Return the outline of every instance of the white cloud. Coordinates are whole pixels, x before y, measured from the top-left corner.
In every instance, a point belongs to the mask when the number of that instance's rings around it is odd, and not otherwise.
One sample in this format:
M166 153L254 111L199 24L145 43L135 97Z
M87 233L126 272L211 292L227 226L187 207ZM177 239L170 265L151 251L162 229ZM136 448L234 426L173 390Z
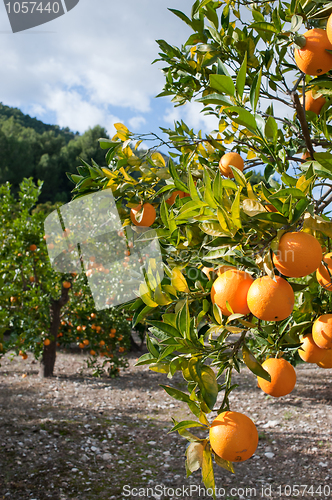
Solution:
M134 132L136 132L142 125L146 124L146 119L142 116L135 116L128 120L129 125Z
M158 55L158 47L154 39L165 38L172 44L181 45L190 31L188 27L167 10L167 6L190 12L191 0L169 0L168 5L154 0L129 0L125 3L102 0L95 2L81 0L77 6L65 15L47 24L25 32L13 34L9 32L10 28L4 4L0 4L0 63L2 68L1 87L1 100L4 104L21 107L42 116L54 110L59 126L65 125L79 131L98 122L109 127L114 118L108 116L107 108L117 107L113 114L120 114L119 107L123 109L124 115L131 111L134 117L151 111L153 104L152 99L163 88L164 78L157 64L150 64Z
M114 134L113 124L119 121L119 118L113 116L109 116L105 110L83 100L82 96L77 91L63 91L59 89L52 92L52 100L49 105L49 109L56 113L57 124L61 127L67 126L74 131L84 132L85 130L98 124L103 124L107 129L110 134Z

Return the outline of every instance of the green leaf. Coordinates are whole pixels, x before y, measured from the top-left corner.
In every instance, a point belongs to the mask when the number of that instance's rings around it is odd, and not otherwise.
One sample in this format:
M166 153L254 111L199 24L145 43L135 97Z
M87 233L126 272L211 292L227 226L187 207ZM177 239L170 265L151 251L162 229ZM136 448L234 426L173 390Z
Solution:
M225 96L216 93L212 93L207 95L195 100L195 101L200 102L204 104L214 104L222 106L232 105L230 99Z
M279 199L285 197L287 197L291 195L293 198L301 199L302 198L306 198L306 194L298 188L284 188L286 189L281 189L269 197L272 199Z
M220 457L216 454L215 453L213 454L216 464L226 470L234 474L235 474L235 471L232 462L225 460Z
M240 190L238 190L234 200L232 204L231 211L231 215L232 223L239 229L242 227L240 215Z
M219 325L222 325L222 320L223 322L222 316L222 312L220 308L217 304L213 304L213 314L215 319Z
M169 386L161 385L160 385L171 397L177 400L188 403L192 402L188 394L185 393Z
M203 365L200 371L200 379L198 383L203 398L206 404L210 410L213 410L215 404L217 399L218 393L218 385L215 374L211 367Z
M188 167L188 183L190 196L195 203L199 202L200 204L201 202L201 200L195 185L190 169Z
M286 225L284 224L288 224L288 219L280 214L278 213L261 213L254 216L253 217L254 219L261 220L265 220L281 224Z
M180 335L187 339L190 339L190 317L189 312L188 301L186 300L177 315L177 326L178 330L180 333Z
M216 499L215 492L215 481L213 469L212 456L209 443L206 441L203 452L202 471L202 479L204 484L206 488L213 492L213 498Z
M181 335L179 331L177 329L170 325L162 321L152 320L147 321L147 322L160 330L172 336L173 337L178 337Z
M250 28L255 29L258 33L262 31L264 32L273 33L277 33L277 32L276 28L272 24L265 22L255 22L257 23L252 23L250 26Z
M180 348L180 344L176 345L173 344L168 346L161 352L159 357L158 359L158 363L160 362L169 355L172 354L177 347ZM173 337L171 337L172 342L173 341ZM166 373L168 373L169 369L168 369Z
M135 312L133 316L133 320L132 325L134 327L144 318L145 318L148 313L154 309L154 307L146 306L146 304L144 302Z
M266 122L265 127L265 136L267 140L271 142L276 143L278 136L278 127L275 119L271 116L269 116Z
M206 168L205 167L203 173L203 177L205 188L204 195L204 199L209 206L213 208L217 208L217 205L214 198L211 186L211 181L210 177Z
M244 343L242 351L243 353L243 358L246 365L254 374L268 381L269 382L271 382L271 378L270 374L266 371L256 359L254 356L245 344Z
M168 165L170 173L174 181L174 183L177 188L178 189L188 193L188 188L180 179L178 172L174 163L171 158L169 161Z
M260 93L261 82L262 72L262 67L259 72L255 75L251 88L250 93L250 101L252 109L255 113L256 110L259 97Z
M135 364L135 366L146 365L144 364L149 364L152 362L157 361L157 357L156 359L151 353L146 353L142 355Z
M169 363L162 363L158 361L158 362L150 364L149 369L152 371L159 373L164 373L168 374L169 370Z
M182 12L178 10L169 8L167 9L174 14L182 20L189 26L192 28L193 28L193 24L191 20Z
M242 171L231 165L229 165L233 173L234 177L234 178L239 185L243 187L246 187L247 184L246 179Z
M98 139L100 147L103 149L108 149L112 147L113 146L120 146L122 143L118 141L113 141L109 139L101 138L99 139Z
M247 53L246 53L236 79L236 89L240 97L242 98L243 96L245 86L247 69Z
M297 203L293 211L293 215L291 220L291 224L293 224L298 221L305 211L310 203L310 199L302 199Z
M230 96L234 97L235 93L235 88L234 83L231 77L229 77L231 76L211 74L213 75L210 75L210 86L215 89L222 93L224 93Z
M224 110L225 113L230 116L231 119L235 122L247 128L254 133L256 133L257 125L254 116L248 111L243 108L236 106L232 106Z
M186 420L178 423L169 431L169 433L177 431L180 429L184 429L198 427L205 428L207 427L199 422L190 420Z

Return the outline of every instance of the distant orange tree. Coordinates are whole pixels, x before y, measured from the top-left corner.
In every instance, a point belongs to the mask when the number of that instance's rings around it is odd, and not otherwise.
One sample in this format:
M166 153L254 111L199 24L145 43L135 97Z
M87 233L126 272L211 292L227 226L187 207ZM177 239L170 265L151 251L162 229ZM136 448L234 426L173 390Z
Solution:
M42 185L40 180L37 187L31 178L22 180L17 200L12 194L10 182L0 186L0 218L1 222L0 261L0 320L0 355L3 356L8 350L26 359L30 352L41 362L40 369L41 376L53 376L57 347L79 346L85 352L90 353L89 365L97 376L106 373L110 376L117 376L120 368L128 365L124 354L130 349L130 326L129 315L112 309L95 312L94 304L85 274L76 275L56 273L51 266L46 246L44 230L44 221L49 212L56 209L56 206L36 206Z

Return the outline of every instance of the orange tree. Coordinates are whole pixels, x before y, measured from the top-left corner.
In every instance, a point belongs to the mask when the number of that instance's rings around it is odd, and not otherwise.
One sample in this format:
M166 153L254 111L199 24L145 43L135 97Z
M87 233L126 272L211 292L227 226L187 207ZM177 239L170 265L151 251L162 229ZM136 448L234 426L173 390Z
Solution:
M147 341L148 353L141 357L138 364L148 364L152 370L165 373L170 380L176 371L181 371L188 386L187 393L169 385L162 386L170 396L186 403L193 414L192 419L174 423L173 429L189 440L186 465L188 474L201 467L203 480L207 488L214 488L212 460L233 472L233 463L250 457L237 453L243 434L247 435L251 456L257 445L256 428L230 408L229 395L233 388L232 373L245 365L258 376L262 390L281 396L284 377L291 372L292 380L286 392L291 392L297 378L292 367L299 359L297 352L316 319L331 311L331 256L321 257L331 249L332 225L326 211L332 199L331 106L332 46L325 28L332 7L326 2L263 2L196 0L189 14L171 9L177 17L193 31L180 48L158 39L160 51L158 60L164 62L165 86L160 96L171 96L175 106L185 105L194 100L202 103L202 112L215 117L216 129L207 134L189 128L182 120L171 129L161 129L163 134L136 135L121 124L116 124L116 135L111 139L100 139L100 146L106 150L107 167L91 166L80 167L78 177L68 174L75 184L74 198L103 189L112 189L124 226L141 224L143 219L157 232L163 257L165 274L161 284L142 288L141 296L126 306L134 313L133 324L146 317L150 325ZM263 172L264 180L255 186L249 181L258 167ZM319 361L321 367L331 367L331 349L324 348L324 360ZM142 139L152 147L142 157L136 152ZM162 146L169 148L169 160L167 164L158 150ZM218 418L211 423L210 412L218 412ZM305 352L313 347L309 340L304 343ZM151 319L150 315L159 311L160 319ZM199 437L190 432L189 428L197 428ZM309 104L321 97L319 106ZM269 358L275 358L275 363L264 363ZM311 353L302 356L310 360Z
M124 354L130 346L130 326L126 315L112 309L95 313L93 300L84 274L76 275L56 273L51 267L46 247L44 231L44 221L47 213L57 207L35 206L43 183L39 181L37 187L31 178L21 181L18 201L11 193L11 186L8 182L0 187L0 217L1 221L0 270L0 315L1 319L0 334L0 355L10 350L26 359L30 350L41 363L41 375L50 377L53 373L57 347L78 346L90 354L89 364L97 375L106 372L111 376L117 375L120 367L127 364ZM98 359L99 353L103 357L101 364Z

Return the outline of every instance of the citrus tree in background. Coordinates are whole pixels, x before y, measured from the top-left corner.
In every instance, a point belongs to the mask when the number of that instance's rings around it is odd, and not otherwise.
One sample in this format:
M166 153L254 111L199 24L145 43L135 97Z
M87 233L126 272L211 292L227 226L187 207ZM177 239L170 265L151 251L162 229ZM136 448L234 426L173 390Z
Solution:
M113 309L96 312L85 274L76 275L56 273L51 267L45 242L44 227L45 217L58 207L54 205L36 205L42 186L41 180L36 187L31 177L21 182L17 201L11 192L11 186L8 182L0 187L0 211L1 229L0 258L0 316L1 320L0 333L0 356L10 351L26 359L30 351L41 363L41 376L53 376L57 347L66 347L75 345L90 354L89 365L97 375L106 372L111 376L117 375L120 367L125 367L127 362L123 355L130 347L130 328L127 315ZM92 268L100 267L95 260L87 264ZM98 355L103 357L100 363Z
M331 331L331 280L332 260L329 252L332 227L327 210L332 199L332 160L331 123L332 55L331 4L323 1L263 2L196 0L190 12L171 11L193 31L180 48L158 39L160 51L158 60L164 62L165 86L160 96L171 96L175 107L197 100L202 106L202 112L215 118L216 128L208 135L191 129L181 120L171 129L162 129L163 137L152 134L136 135L121 124L115 124L117 134L111 139L100 139L100 146L106 150L107 167L82 165L77 176L67 174L75 184L74 198L103 189L112 189L124 225L152 226L158 234L166 274L159 286L145 285L139 298L126 306L134 313L133 324L146 317L150 325L147 345L149 352L141 357L138 364L148 364L152 370L167 374L170 380L178 370L189 385L186 393L170 385L162 386L171 397L187 403L193 419L174 423L173 429L189 440L186 464L188 475L201 467L206 488L214 488L212 460L233 472L233 463L248 459L255 451L258 440L257 428L249 418L230 407L229 394L234 388L232 373L245 365L257 376L259 387L270 396L281 397L290 393L296 384L295 365L301 358L325 368L332 368ZM258 167L264 174L263 182L254 185L249 181ZM136 152L142 140L152 146L142 158ZM157 149L167 146L170 159L167 163ZM150 319L157 311L160 319ZM196 428L197 437L189 428Z

